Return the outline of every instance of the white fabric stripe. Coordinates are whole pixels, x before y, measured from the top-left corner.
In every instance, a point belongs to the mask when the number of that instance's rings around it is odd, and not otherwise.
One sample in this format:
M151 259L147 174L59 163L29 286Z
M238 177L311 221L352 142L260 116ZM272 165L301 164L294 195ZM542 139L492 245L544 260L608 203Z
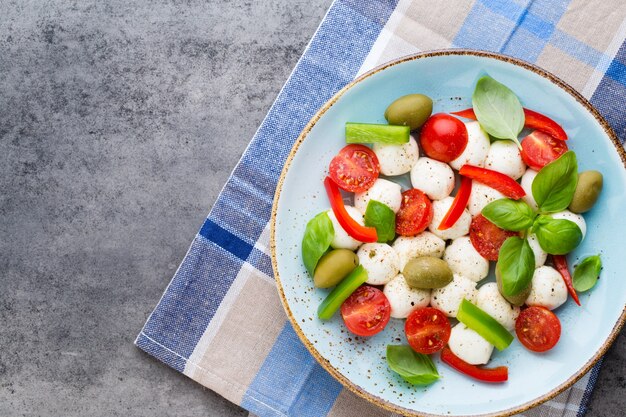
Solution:
M626 38L626 19L624 19L619 28L594 70L590 78L583 89L582 94L585 98L590 99L596 90L615 56Z
M224 320L235 300L238 296L248 279L255 269L249 264L244 262L236 277L218 308L216 312L194 349L191 355L187 361L183 373L192 378L197 368L195 364L199 363L204 355L210 344L219 330Z
M270 239L270 224L269 221L263 230L257 241L254 246L255 248L269 256L271 256L269 243Z
M394 42L395 44L398 38L394 34L395 30L404 17L409 6L412 4L413 0L400 0L379 35L359 70L355 78L377 66L380 58L381 54L385 52L392 38L395 38Z

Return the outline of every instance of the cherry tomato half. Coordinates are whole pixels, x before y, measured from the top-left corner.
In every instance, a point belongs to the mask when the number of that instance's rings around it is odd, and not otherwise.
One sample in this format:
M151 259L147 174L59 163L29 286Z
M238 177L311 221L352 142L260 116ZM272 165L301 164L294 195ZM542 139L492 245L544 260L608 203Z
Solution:
M403 236L413 236L418 234L425 230L433 219L433 210L432 203L424 193L418 189L413 188L402 193L402 199L401 206L396 215L396 233Z
M535 170L539 170L565 153L568 149L566 142L554 138L547 134L537 130L533 132L523 139L521 143L522 148L521 155L525 163Z
M421 146L425 154L429 157L447 163L459 157L466 148L468 141L468 135L467 130L463 122L449 114L439 113L430 117L421 128L420 139Z
M450 337L451 327L448 319L445 313L435 308L429 307L425 307L416 309L409 314L405 323L405 332L409 344L416 352L424 354L432 354L442 349L447 343Z
M372 336L382 331L389 321L391 312L391 307L388 300L380 289L370 286L364 285L360 287L345 300L340 309L341 314L347 328L353 333L359 336Z
M544 307L536 306L531 306L521 311L516 321L515 330L519 341L528 349L535 352L544 352L554 347L560 338L561 330L561 325L557 316L551 311Z
M481 214L478 214L472 221L470 227L470 240L472 244L482 257L490 261L497 261L500 248L508 237L519 235L517 232L507 231L500 228L491 222Z
M345 147L331 160L329 168L329 175L338 186L342 189L349 192L363 192L369 189L374 183L379 176L380 168L379 162L374 152L369 148L363 145L357 144L352 144Z

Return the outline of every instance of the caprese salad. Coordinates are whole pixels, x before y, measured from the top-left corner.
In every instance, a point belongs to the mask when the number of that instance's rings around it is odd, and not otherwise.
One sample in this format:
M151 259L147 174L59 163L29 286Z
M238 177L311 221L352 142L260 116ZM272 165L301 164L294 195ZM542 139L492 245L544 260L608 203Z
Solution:
M439 352L442 361L458 371L483 382L505 382L508 378L508 367L485 368L494 349L505 350L516 336L523 346L536 353L552 349L559 340L562 325L553 311L566 302L568 295L580 306L577 293L591 289L599 277L601 266L599 255L582 259L571 275L566 255L578 246L587 233L583 214L593 207L602 190L603 178L599 171L578 172L576 154L567 147L568 133L551 118L525 108L512 90L487 75L477 81L472 98L472 108L458 112L432 114L433 101L425 95L413 94L398 98L386 108L385 117L389 124L346 123L345 130L347 144L330 162L324 184L331 207L307 223L302 243L303 262L317 288L333 288L318 308L318 318L330 321L338 310L349 332L366 338L382 331L390 320L405 320L406 345L389 345L386 354L389 368L412 384L430 384L438 379L438 372L429 355ZM489 273L490 262L495 262L496 282L484 282ZM409 177L412 188L404 189L397 179Z

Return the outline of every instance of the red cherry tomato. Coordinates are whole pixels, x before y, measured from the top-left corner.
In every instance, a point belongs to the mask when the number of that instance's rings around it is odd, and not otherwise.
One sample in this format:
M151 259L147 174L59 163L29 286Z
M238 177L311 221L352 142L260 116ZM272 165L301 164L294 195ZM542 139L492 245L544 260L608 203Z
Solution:
M377 288L370 286L364 285L360 287L345 300L340 309L341 314L347 328L353 333L359 336L372 336L382 331L389 321L391 312L391 307L389 302L383 292Z
M527 349L537 352L543 352L549 350L554 347L560 338L561 330L561 325L557 316L551 311L544 307L536 306L532 306L522 310L516 321L515 329L517 336L520 341Z
M566 142L556 139L549 135L538 130L533 132L523 139L521 143L522 148L521 155L525 163L535 170L539 170L565 153L568 149Z
M405 332L409 344L416 352L424 354L432 354L442 349L447 343L449 339L451 331L451 327L448 319L444 313L436 308L428 307L416 309L410 313L405 323Z
M507 238L518 235L518 232L507 231L500 228L491 222L481 214L479 214L475 217L474 217L470 226L470 239L472 244L482 257L490 261L497 261L500 248Z
M418 234L425 230L433 219L433 212L432 203L422 191L414 188L406 191L402 193L402 199L401 206L396 215L396 233L403 236L413 236Z
M374 183L378 177L380 170L380 165L376 156L372 150L364 145L356 144L352 144L343 148L331 161L329 168L329 175L338 186L344 190L350 192L363 192L369 189Z
M468 138L467 130L463 122L449 114L439 113L430 117L422 127L420 135L420 141L422 149L428 157L447 163L455 159L460 156L467 146Z

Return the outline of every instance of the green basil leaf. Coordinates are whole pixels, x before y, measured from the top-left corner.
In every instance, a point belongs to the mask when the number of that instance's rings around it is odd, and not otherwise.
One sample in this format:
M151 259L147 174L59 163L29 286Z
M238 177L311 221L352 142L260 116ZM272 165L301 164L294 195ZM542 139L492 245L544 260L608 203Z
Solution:
M315 268L319 260L328 249L334 237L334 228L327 212L322 212L317 215L307 223L302 243L302 255L305 267L313 277Z
M557 255L561 255L569 253L579 245L583 238L582 233L578 225L570 220L562 219L554 219L547 215L540 215L534 223L533 230L542 249L550 254Z
M573 151L568 151L557 159L548 164L541 169L535 178L532 184L532 193L541 213L551 213L565 210L570 204L574 195L578 180L578 171L576 155Z
M579 264L575 268L573 276L573 284L576 291L583 292L589 290L597 283L602 266L602 263L599 255L594 255L586 258Z
M373 227L377 230L378 242L384 243L393 240L395 237L395 214L392 209L383 203L374 200L370 200L367 206L364 218L364 222L365 226Z
M509 296L513 296L524 290L531 282L535 267L535 260L534 253L527 240L516 236L508 238L500 248L498 260L496 266L498 268L501 278L503 295Z
M525 118L522 106L517 96L509 88L488 76L484 76L478 80L476 87L472 96L472 105L478 121L484 130L488 132L491 136L502 139L509 139L515 142L519 146L518 136L524 126Z
M536 215L531 207L521 199L517 201L509 199L499 199L490 203L482 209L483 216L502 229L513 231L521 231L530 228L533 224Z
M426 385L435 382L439 377L437 369L429 356L415 352L410 346L400 345L388 345L386 353L387 361L389 368L400 375L403 379L412 384L417 385Z

